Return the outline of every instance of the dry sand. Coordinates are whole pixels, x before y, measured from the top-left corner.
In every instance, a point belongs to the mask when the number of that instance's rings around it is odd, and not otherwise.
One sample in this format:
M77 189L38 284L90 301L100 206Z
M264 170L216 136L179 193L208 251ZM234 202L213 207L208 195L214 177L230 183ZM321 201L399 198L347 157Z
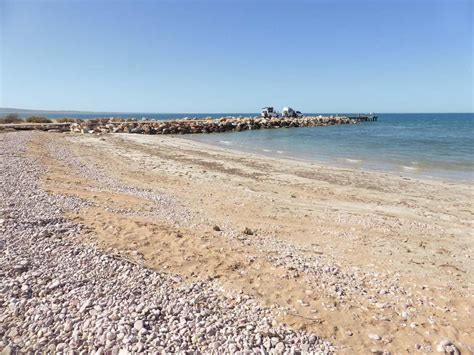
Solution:
M41 182L49 192L77 196L90 202L90 206L67 216L90 227L95 233L93 239L106 250L112 248L151 268L180 275L190 280L216 280L222 288L222 292L242 292L256 298L273 311L279 321L297 329L303 328L332 342L341 352L354 353L380 352L403 353L435 351L441 340L450 339L461 351L472 352L474 348L474 320L473 186L469 184L412 179L381 173L335 168L314 163L271 158L228 150L173 136L111 135L58 135L44 133L37 135L27 154L40 159L48 170ZM157 192L162 197L156 202L146 191Z

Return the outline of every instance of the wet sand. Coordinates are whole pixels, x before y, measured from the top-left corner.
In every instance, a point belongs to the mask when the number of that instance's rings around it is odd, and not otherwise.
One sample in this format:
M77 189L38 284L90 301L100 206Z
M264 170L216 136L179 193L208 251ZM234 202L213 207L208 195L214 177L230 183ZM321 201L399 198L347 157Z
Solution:
M172 136L147 136L122 134L98 136L37 133L27 154L41 161L48 170L40 183L50 193L71 195L89 201L89 206L68 215L71 220L82 223L94 232L83 238L96 243L106 250L118 251L140 265L182 276L189 280L212 280L218 284L222 293L241 293L254 297L271 309L279 322L319 335L333 343L339 352L354 353L381 352L404 353L435 351L442 340L449 339L462 351L474 351L474 319L473 185L466 184L405 178L383 173L360 171L236 152ZM162 197L158 200L143 191L154 191Z

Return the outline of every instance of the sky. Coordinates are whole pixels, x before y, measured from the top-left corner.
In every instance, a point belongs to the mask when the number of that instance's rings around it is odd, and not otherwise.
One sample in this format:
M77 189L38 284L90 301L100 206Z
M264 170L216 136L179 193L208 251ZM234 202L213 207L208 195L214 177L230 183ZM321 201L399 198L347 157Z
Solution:
M262 106L290 106L303 112L473 112L473 0L296 0L280 1L240 0L110 1L44 0L26 1L0 0L0 106L31 109L131 112L259 112Z

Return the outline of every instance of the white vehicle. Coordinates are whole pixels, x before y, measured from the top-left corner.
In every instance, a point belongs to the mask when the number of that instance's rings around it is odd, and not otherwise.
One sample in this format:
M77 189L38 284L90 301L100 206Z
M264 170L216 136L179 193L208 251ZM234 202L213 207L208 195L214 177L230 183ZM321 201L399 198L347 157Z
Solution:
M278 117L279 117L279 114L276 110L275 112L273 107L263 107L261 113L261 117L267 118Z
M282 110L282 115L283 117L287 117L298 118L303 117L303 115L300 111L296 111L289 107L284 107Z

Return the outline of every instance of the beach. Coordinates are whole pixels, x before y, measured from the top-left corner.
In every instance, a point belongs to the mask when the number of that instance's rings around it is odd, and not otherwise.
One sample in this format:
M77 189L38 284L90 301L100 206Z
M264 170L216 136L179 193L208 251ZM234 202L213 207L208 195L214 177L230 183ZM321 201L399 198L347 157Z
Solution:
M2 249L2 294L2 342L17 341L18 349L129 351L273 352L400 353L450 351L455 348L464 353L474 352L474 296L473 182L421 179L383 172L359 170L308 161L280 158L236 151L180 137L127 134L88 135L35 132L0 133L0 143L4 150L2 173ZM24 220L38 218L35 208L51 212L39 225L29 225Z

